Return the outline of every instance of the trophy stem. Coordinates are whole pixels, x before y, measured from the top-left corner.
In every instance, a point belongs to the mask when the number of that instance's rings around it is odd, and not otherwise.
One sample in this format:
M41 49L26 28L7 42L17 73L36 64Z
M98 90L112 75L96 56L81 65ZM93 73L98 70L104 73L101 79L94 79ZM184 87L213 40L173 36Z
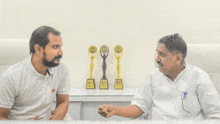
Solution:
M91 58L90 71L90 75L89 79L93 79L93 75L94 63L93 61L94 59L93 55Z
M103 75L102 79L106 79L106 67L107 69L106 61L105 60L107 59L103 58L103 62L102 66L103 70Z
M120 74L121 65L120 64L120 57L118 55L117 62L117 79L121 79Z

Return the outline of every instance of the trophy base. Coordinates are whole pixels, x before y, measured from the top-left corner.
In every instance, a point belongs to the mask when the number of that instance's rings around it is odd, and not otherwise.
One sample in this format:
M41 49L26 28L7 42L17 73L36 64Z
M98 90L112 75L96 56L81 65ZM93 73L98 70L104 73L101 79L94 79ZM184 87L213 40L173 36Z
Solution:
M115 81L115 85L114 89L123 89L123 86L122 79L116 79Z
M108 85L108 80L106 79L101 79L100 84L100 89L108 89L109 88Z
M95 89L95 80L93 79L87 79L86 88L87 89Z

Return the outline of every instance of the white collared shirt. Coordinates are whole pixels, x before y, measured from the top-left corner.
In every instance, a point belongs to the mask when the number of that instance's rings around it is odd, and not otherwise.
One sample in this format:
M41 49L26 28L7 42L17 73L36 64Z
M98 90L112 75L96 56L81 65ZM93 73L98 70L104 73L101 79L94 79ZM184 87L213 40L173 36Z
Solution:
M48 119L51 115L51 108L53 103L56 98L56 94L69 94L70 86L70 78L67 66L61 62L59 66L52 68L48 68L48 72L46 75L42 75L37 72L32 64L31 59L31 55L29 58L23 61L12 66L7 70L3 74L0 80L0 107L7 108L11 109L7 119L12 120L29 120L33 119L37 115L39 115L39 119L44 120Z
M145 114L149 114L149 119L156 120L180 119L203 119L216 118L214 117L220 118L220 102L219 95L215 87L207 73L197 67L190 65L186 65L185 69L180 73L174 81L171 81L167 76L162 73L157 69L153 71L147 76L145 86L141 88L141 90L135 95L134 99L131 104L138 106Z

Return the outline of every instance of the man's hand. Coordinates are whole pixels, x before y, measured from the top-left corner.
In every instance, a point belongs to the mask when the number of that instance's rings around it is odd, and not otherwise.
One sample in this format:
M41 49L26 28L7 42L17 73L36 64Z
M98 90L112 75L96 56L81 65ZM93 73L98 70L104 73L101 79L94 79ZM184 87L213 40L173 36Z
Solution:
M58 116L52 115L46 120L61 120L58 118L56 117Z
M54 120L54 115L52 115L46 120Z
M40 115L36 115L32 120L38 120L39 116Z
M121 106L106 105L103 105L99 106L99 110L98 113L102 116L107 118L113 116L111 115L115 115L129 118L136 118L142 115L143 113L143 112L140 108L135 105L122 106L120 107Z
M99 110L98 113L102 116L107 118L111 117L111 116L116 114L116 110L115 110L113 105L103 105L99 106Z
M0 107L0 120L7 120L9 114L11 109L5 108Z

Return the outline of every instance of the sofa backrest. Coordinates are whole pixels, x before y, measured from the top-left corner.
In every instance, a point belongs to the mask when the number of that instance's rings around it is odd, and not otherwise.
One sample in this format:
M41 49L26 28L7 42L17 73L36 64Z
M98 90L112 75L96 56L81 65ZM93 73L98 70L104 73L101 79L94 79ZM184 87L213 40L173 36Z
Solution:
M186 60L187 64L188 64L194 65L200 68L209 74L210 77L214 83L219 93L220 93L220 44L187 44L188 50Z
M0 42L0 77L4 71L9 67L14 64L19 62L23 60L29 56L30 56L29 51L29 40L27 39L1 39Z

